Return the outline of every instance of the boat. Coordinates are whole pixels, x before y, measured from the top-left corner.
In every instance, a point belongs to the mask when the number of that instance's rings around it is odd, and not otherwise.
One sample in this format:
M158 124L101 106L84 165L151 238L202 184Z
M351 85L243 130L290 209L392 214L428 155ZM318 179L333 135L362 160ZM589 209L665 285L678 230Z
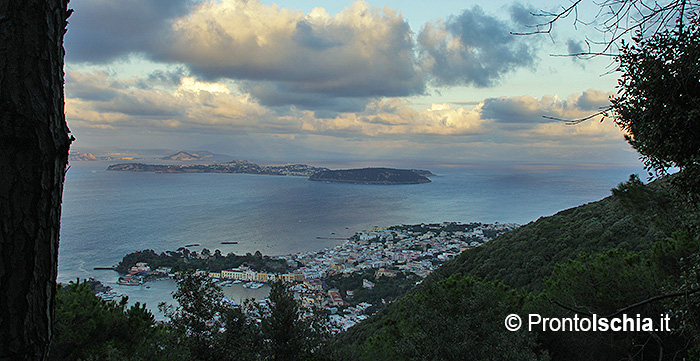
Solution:
M200 244L196 243L192 243L194 244L188 244L183 247L193 247L200 246Z
M236 241L222 241L221 244L237 244L240 242Z
M222 303L224 303L228 304L232 306L238 306L238 305L234 300L224 297L221 299Z
M107 290L109 291L100 292L96 293L96 296L100 297L101 299L106 301L110 301L114 300L119 297L123 297L123 295L116 292L117 291L111 290Z
M248 287L251 289L257 289L261 288L264 284L263 283L255 282L251 282L250 286Z
M263 283L255 282L249 282L242 286L245 288L250 289L257 289L261 288L264 284Z
M142 283L143 282L138 279L132 277L126 276L122 276L124 277L119 277L117 284L121 285L132 286L138 286L142 284Z

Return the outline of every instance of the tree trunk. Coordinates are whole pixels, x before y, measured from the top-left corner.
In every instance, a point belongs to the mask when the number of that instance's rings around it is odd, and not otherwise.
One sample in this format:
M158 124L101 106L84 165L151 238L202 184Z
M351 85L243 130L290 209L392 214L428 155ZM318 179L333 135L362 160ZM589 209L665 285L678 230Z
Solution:
M67 8L68 0L1 0L0 5L0 360L41 360L47 358L51 336L57 266L57 257L62 191L71 140L64 115L63 80L63 39L70 12Z

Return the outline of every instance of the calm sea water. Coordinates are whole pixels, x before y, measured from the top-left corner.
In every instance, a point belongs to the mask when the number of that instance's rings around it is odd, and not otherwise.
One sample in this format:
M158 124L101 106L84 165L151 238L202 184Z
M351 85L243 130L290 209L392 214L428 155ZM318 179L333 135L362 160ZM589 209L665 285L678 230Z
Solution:
M195 250L206 248L241 254L258 250L270 256L324 248L343 241L326 238L349 237L357 231L378 226L448 221L471 222L513 222L523 224L568 208L600 199L610 194L610 189L633 173L641 173L641 168L625 167L601 167L567 168L547 166L477 166L429 167L437 176L428 184L392 186L343 184L312 182L300 177L229 174L165 174L106 171L106 164L76 163L69 170L65 184L59 257L59 281L65 281L92 275L94 266L110 266L118 262L124 254L141 249L174 250L187 244L199 243ZM238 241L237 245L223 245L223 241Z
M106 171L106 163L75 162L68 172L64 189L59 260L59 283L91 276L113 285L117 278L113 271L94 271L93 267L114 265L127 253L143 249L174 250L187 244L199 243L195 250L206 248L241 254L258 250L269 255L287 254L324 248L343 242L337 238L349 237L357 231L378 226L449 221L494 223L513 222L523 224L568 208L600 199L610 194L610 189L633 173L643 174L641 167L561 167L536 165L518 166L426 166L436 175L429 184L390 186L312 182L300 177L229 174L165 174ZM128 291L137 300L155 302L163 293L159 288L172 289L171 283ZM223 241L238 241L237 245L223 245Z

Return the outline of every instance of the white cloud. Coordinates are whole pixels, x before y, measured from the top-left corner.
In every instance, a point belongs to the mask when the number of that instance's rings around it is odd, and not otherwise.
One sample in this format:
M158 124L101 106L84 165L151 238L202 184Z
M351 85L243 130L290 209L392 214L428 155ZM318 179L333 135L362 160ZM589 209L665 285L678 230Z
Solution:
M69 70L67 78L71 81L66 83L66 116L68 121L81 127L98 128L130 127L135 126L147 128L205 128L258 127L273 119L268 116L270 112L255 101L247 94L235 94L223 83L197 81L190 77L183 77L177 89L146 89L137 87L143 80L110 78L105 72L83 73ZM91 96L91 94L108 94L103 96Z
M331 16L322 8L315 8L308 14L279 7L275 5L267 6L256 0L203 1L188 15L174 22L170 49L165 56L169 59L187 64L195 74L213 79L226 78L274 82L268 84L264 92L257 93L258 87L250 85L249 90L263 102L273 104L280 98L291 99L286 93L302 94L308 97L352 97L397 96L414 94L423 90L423 80L416 68L410 28L401 16L392 10L372 8L363 1L356 2L337 15ZM304 105L310 99L298 99L296 104Z
M343 113L333 118L318 118L310 111L302 111L297 116L303 120L303 130L314 133L331 133L348 136L361 135L376 137L384 136L441 135L475 135L485 132L485 121L479 117L479 111L475 109L453 108L448 104L433 104L430 108L417 110L412 107L410 103L396 98L371 101L363 112L355 113Z

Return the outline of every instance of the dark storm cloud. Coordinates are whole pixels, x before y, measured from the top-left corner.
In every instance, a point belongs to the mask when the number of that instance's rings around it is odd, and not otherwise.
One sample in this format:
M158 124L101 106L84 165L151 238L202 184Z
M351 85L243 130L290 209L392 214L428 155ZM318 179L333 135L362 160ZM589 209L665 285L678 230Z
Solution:
M170 24L173 19L186 14L192 0L123 0L117 1L103 0L70 3L75 11L69 19L68 31L65 38L66 60L74 62L107 63L133 53L151 53L155 50L164 46L163 42L166 37Z
M509 32L514 29L505 22L484 12L479 6L465 10L462 14L448 18L445 23L436 25L428 24L422 30L418 38L422 53L424 67L435 77L435 82L439 85L473 85L479 87L494 86L503 75L518 68L532 66L535 60L533 44L536 38L514 36ZM525 21L522 15L523 10L518 8L512 12L519 21Z

